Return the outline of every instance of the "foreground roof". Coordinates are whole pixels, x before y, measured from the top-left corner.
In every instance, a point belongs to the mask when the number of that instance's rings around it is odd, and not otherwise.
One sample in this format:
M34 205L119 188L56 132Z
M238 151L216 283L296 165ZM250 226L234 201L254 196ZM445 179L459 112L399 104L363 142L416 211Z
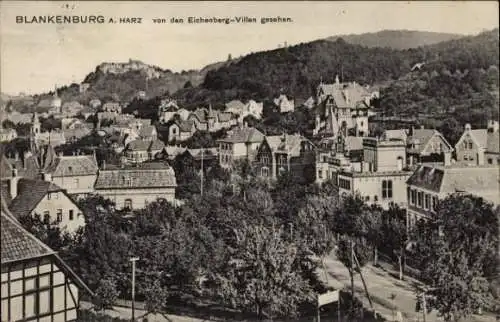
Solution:
M30 214L40 202L45 195L50 192L59 192L64 190L62 188L50 182L41 180L25 179L19 179L18 186L18 195L11 202L9 206L10 210L17 216L20 217L25 216Z
M435 192L447 194L458 192L468 192L482 197L494 203L498 204L500 200L499 192L499 170L496 165L482 166L468 166L458 164L446 167L442 166L424 165L419 166L406 183L411 185Z

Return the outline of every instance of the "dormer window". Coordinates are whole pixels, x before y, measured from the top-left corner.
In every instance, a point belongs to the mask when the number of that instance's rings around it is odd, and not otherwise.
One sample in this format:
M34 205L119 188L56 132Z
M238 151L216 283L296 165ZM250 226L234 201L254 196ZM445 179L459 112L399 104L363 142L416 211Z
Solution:
M69 173L70 172L74 171L73 170L73 169L70 165L68 168Z

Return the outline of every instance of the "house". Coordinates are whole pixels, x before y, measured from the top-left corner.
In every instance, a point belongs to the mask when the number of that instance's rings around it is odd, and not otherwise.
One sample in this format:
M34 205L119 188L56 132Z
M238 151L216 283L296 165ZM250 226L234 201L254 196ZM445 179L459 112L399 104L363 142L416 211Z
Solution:
M207 109L203 108L198 108L193 112L189 115L188 120L194 122L197 131L208 131L209 129L209 122L208 120L209 116L209 112ZM211 121L213 122L213 118Z
M205 108L201 108L197 109L189 115L188 120L194 121L197 131L205 131L214 132L225 128L229 128L237 124L238 120L236 116L231 112L227 112L212 109L210 104L208 110Z
M38 179L43 176L52 178L50 181L67 191L68 194L75 195L81 195L93 193L93 187L96 180L98 168L96 159L94 155L69 155L56 154L52 146L47 147L32 154L26 155L24 159L25 177L33 179Z
M90 99L89 106L95 110L100 108L102 104L100 100L98 99L92 99L91 101Z
M109 112L117 114L121 114L122 110L120 103L116 102L108 102L104 104L103 104L101 108L101 111L105 112Z
M38 217L44 221L49 223L56 222L61 229L70 233L76 232L79 228L85 226L85 220L82 212L78 206L66 192L66 191L52 182L49 173L41 180L37 180L13 177L11 183L12 186L10 190L12 200L9 205L9 209L19 218L27 216L34 217ZM17 182L17 190L14 184Z
M335 137L329 137L321 139L316 151L316 183L321 183L336 178L336 174L342 169L352 169L357 171L361 171L361 163L363 159L364 150L363 149L363 137L349 136L346 137L341 133Z
M0 142L9 142L13 140L18 137L16 130L11 128L9 129L8 129L1 127L0 130Z
M61 258L58 254L23 228L15 218L16 214L11 212L2 197L1 204L1 222L0 226L1 250L1 321L76 321L78 313L82 291L92 296L92 292Z
M244 104L239 100L233 100L225 104L225 110L226 112L230 112L234 114L239 115L243 114L245 108L245 104Z
M62 132L66 141L67 142L71 143L75 143L76 142L82 138L91 134L92 132L89 128L84 125L81 126L83 127L79 127L72 129L66 129L62 130Z
M158 139L158 135L156 127L153 125L143 125L139 131L139 137L144 140L152 141L156 141Z
M500 204L499 185L499 170L496 164L490 165L468 166L467 164L459 163L454 164L446 163L443 165L420 165L417 169L407 181L408 217L408 225L414 225L419 219L433 218L435 207L439 201L454 193L469 193L483 198L496 205Z
M171 120L174 116L174 115L178 114L179 108L177 104L176 100L169 99L166 99L162 100L159 107L158 108L158 116L159 122L164 123L165 123Z
M153 160L158 153L162 152L165 147L165 145L162 141L158 140L148 141L150 140L135 140L127 144L127 145L123 152L127 162L134 163L139 163L144 162L149 160Z
M83 108L83 104L82 106L78 101L71 101L69 102L65 102L62 106L61 113L66 116L74 116L78 115Z
M46 110L51 114L61 113L63 111L61 110L62 104L62 100L58 97L57 92L57 88L54 92L53 96L50 98L41 99L38 103L37 106L38 109L42 109Z
M42 146L49 145L55 147L66 144L66 139L63 132L60 130L52 130L54 131L42 132L36 134L34 138L36 146Z
M255 128L243 126L245 127L240 127L228 132L226 138L218 140L219 146L219 162L222 168L231 169L235 164L236 160L246 159L252 162L257 152L258 148L264 139L264 135Z
M96 192L104 197L109 199L115 203L117 209L127 209L129 210L143 208L150 202L156 201L158 199L164 199L170 202L174 202L175 198L176 179L174 169L165 163L155 162L145 163L133 167L129 166L102 168L99 172L95 188Z
M61 121L61 129L65 130L68 129L74 129L85 126L84 125L84 123L80 119L74 118L62 118Z
M499 133L499 125L498 121L488 121L488 129L471 129L471 124L466 124L464 132L458 141L455 146L456 156L457 162L471 165L500 164Z
M340 196L357 193L368 203L372 204L376 204L386 209L393 203L402 207L406 207L406 180L411 176L412 172L406 169L406 145L404 141L395 139L389 140L374 138L363 138L363 160L360 165L359 170L349 166L340 168L335 178Z
M406 140L408 165L410 165L433 162L444 162L443 155L451 155L453 148L439 131L432 129L425 129L422 127L419 129L410 129Z
M281 174L285 172L289 172L296 177L308 181L313 181L315 176L315 147L309 140L302 136L297 134L292 135L286 134L278 136L269 136L265 137L257 152L254 164L256 168L257 175L264 178L275 179Z
M10 113L7 113L6 119L14 123L15 124L27 124L32 122L32 118L33 114L29 113L21 113L14 111Z
M294 104L294 100L289 100L286 95L282 94L277 98L273 100L274 104L279 108L280 113L282 113L293 112L294 110L295 105Z
M203 169L205 170L217 164L218 160L217 152L217 148L205 148L201 149L184 149L183 152L177 154L175 157L176 162L181 162L184 170L187 167L192 167L192 170L199 171L202 166L202 160L203 162Z
M184 121L182 120L174 120L168 127L168 142L174 142L183 141L189 139L196 131L195 121L189 120Z
M372 92L366 87L360 85L354 82L350 83L340 83L338 75L334 84L326 84L322 82L318 85L316 96L316 107L315 112L316 116L315 133L319 132L325 125L330 116L334 115L338 123L338 127L346 130L353 129L357 136L365 136L369 134L368 122L369 110L373 107L372 103L373 99L378 97L378 92Z
M263 111L263 103L258 103L253 100L250 100L245 104L238 100L233 100L225 104L225 111L233 114L238 116L238 122L242 125L244 118L250 115L257 119L261 119Z

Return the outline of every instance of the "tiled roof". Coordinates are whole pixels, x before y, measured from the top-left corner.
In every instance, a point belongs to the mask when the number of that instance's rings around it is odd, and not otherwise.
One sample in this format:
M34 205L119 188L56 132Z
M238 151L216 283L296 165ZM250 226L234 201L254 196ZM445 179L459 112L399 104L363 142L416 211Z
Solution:
M459 164L449 167L421 165L412 175L406 183L433 191L446 194L457 192L468 192L482 197L497 204L500 202L499 189L499 171L497 166L463 166Z
M235 129L228 133L227 137L223 139L218 140L222 142L237 143L259 143L263 141L264 135L258 130L252 127L241 127Z
M198 120L198 121L203 123L207 121L206 118L208 113L207 109L203 108L199 108L192 112L192 115L196 117Z
M323 91L325 95L329 95L333 97L337 106L341 108L345 107L356 108L360 102L361 103L366 106L365 101L365 97L369 97L370 93L363 86L353 83L347 84L321 84L320 87Z
M278 136L271 136L265 137L270 147L273 152L285 152L293 156L297 156L300 154L301 146L302 142L308 141L305 137L295 134L293 135L286 134Z
M31 212L48 192L52 192L63 191L63 189L53 183L41 180L25 179L19 179L18 186L18 195L12 201L9 206L9 208L12 212L14 214L19 217L31 214Z
M53 163L47 166L44 170L46 172L51 173L53 177L68 176L75 176L94 175L97 173L98 167L96 161L93 156L85 155L78 155L76 156L59 156L55 158Z
M149 149L150 150L160 150L164 148L165 146L165 144L160 140L156 140L152 141L150 146Z
M79 139L84 137L90 134L91 132L91 130L85 127L79 127L77 128L71 129L67 129L63 130L64 137L67 139L75 138Z
M54 254L55 252L36 238L22 227L13 216L7 208L4 201L2 201L1 214L1 261L2 263L12 262L24 259L33 258Z
M486 151L492 153L500 153L500 141L499 132L497 131L495 132L488 132L487 138L487 142Z
M102 189L129 188L127 189L142 188L176 187L175 171L171 167L163 163L154 162L156 163L144 163L136 167L129 167L113 169L100 170L98 176L95 186L96 190Z
M488 136L487 129L472 129L474 130L470 130L470 134L473 136L477 143L480 147L485 148L487 147L487 138Z
M176 120L175 123L176 124L178 125L181 132L190 132L193 130L194 122L195 121L189 120Z
M240 111L244 109L245 105L239 100L233 100L225 104L226 108L226 109L231 110Z
M152 136L155 134L156 130L155 126L151 125L146 125L141 128L139 135L144 138L147 138Z
M417 145L415 149L409 149L409 152L418 153L422 153L425 148L427 144L432 138L435 134L439 134L439 132L433 129L414 129L412 134L411 132L406 141L408 145L409 144L415 143Z
M127 144L127 150L134 151L147 151L150 145L150 141L148 141L137 139L139 140L134 140Z
M383 135L384 139L388 140L393 139L400 139L406 142L407 136L408 136L407 131L406 129L397 129L395 130L388 130L384 131Z

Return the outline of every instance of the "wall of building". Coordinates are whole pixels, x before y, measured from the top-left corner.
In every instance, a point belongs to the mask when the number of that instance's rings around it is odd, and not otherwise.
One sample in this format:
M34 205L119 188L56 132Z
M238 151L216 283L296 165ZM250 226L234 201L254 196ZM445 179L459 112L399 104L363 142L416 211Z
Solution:
M406 158L405 145L399 146L364 146L364 161L372 164L372 171L376 171L380 172L387 171L396 171L401 170L406 163Z
M352 181L352 186L351 191L358 191L368 204L377 204L387 210L392 202L402 207L406 207L407 198L406 193L406 180L410 177L410 173L402 175L392 175L388 174L379 176L368 176L354 177ZM383 181L392 182L392 190L391 188L392 196L390 199L388 194L384 199L383 186Z
M46 213L48 212L51 222L58 221L60 227L69 232L74 232L85 225L85 220L83 215L78 207L67 195L62 192L52 192L43 197L43 198L31 213L33 217L36 213L43 220ZM58 220L58 213L62 214L59 222ZM72 213L72 219L70 218Z
M461 139L456 146L456 158L458 162L464 162L474 164L478 164L478 154L482 153L483 149L477 145L475 141L472 138L469 133L465 133ZM481 156L482 159L485 159Z
M158 188L122 189L98 189L97 193L108 199L116 203L116 209L123 209L125 206L127 198L132 201L132 209L140 209L145 207L148 203L153 202L160 198L165 199L170 202L174 202L175 198L175 187L168 187L166 188Z
M93 175L83 176L72 176L56 177L52 177L52 182L62 188L66 190L68 194L79 194L92 193L94 190L94 185L97 178L97 174Z
M23 262L16 263L2 264L1 273L1 321L74 321L77 317L77 311L79 299L79 292L78 287L67 278L50 256L42 259L34 259Z

